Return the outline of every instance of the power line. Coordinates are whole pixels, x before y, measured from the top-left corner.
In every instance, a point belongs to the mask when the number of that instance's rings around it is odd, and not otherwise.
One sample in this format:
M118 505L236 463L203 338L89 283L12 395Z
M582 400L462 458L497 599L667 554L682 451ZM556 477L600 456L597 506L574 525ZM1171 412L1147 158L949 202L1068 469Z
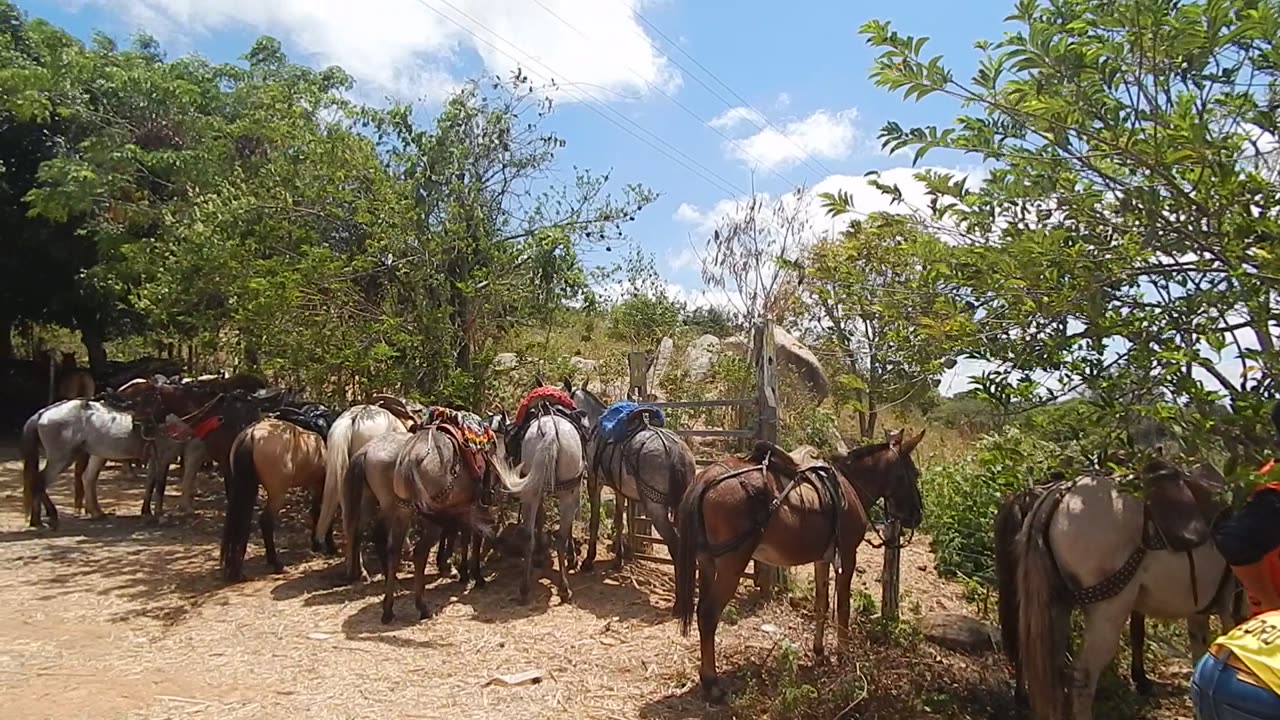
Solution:
M813 171L814 166L809 164L808 160L813 160L828 176L837 174L794 141L791 137L775 125L761 112L709 69L679 45L636 9L632 9L633 14L658 35L734 96L741 105L754 113L756 117L747 119L760 130L765 130L755 119L761 120L801 153L803 162ZM645 37L646 42L656 51L684 71L731 109L735 106L693 73ZM620 0L614 0L620 4Z
M603 107L669 148L688 162L684 162L605 114L593 104L562 88L564 92L600 116L668 158L681 165L721 191L733 195L745 194L733 183L629 118L613 109L587 90L580 88L582 93ZM447 0L438 0L444 5L450 8L507 45L520 54L531 64L541 67L550 76L554 78L558 73ZM472 30L423 0L414 0L421 5L462 30L518 65L521 60L490 42Z
M799 185L779 172L762 161L732 138L693 111L686 105L647 79L632 67L624 66L651 89L659 93L696 120L713 131L734 147L792 187ZM539 0L531 0L536 4L590 43L591 39L587 34L554 10ZM650 42L650 46L660 54L670 60L668 56Z

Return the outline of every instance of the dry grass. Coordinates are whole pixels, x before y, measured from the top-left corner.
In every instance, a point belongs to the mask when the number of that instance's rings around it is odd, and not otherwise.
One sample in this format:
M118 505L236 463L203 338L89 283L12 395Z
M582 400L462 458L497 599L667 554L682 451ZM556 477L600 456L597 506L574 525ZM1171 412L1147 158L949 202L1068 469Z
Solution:
M636 563L620 574L603 567L591 575L571 575L575 602L563 605L548 580L542 579L528 608L515 603L518 564L505 560L488 563L489 587L461 593L451 580L436 579L427 594L440 613L416 623L404 574L394 624L379 624L380 584L356 589L338 584L339 562L309 554L299 502L287 509L277 541L289 570L282 576L268 575L256 529L245 566L251 580L228 588L216 576L221 516L220 481L204 476L196 515L146 527L137 518L141 487L112 464L100 486L104 509L116 514L101 523L70 517L69 475L56 486L54 500L63 512L64 526L55 533L24 528L18 462L0 462L0 622L6 641L0 649L0 701L6 717L25 718L420 718L717 718L757 716L750 705L708 708L696 688L697 638L680 638L668 612L673 596L669 568ZM922 646L903 649L855 631L853 661L837 669L812 667L807 575L799 571L796 609L783 602L762 607L744 588L719 634L719 667L740 697L775 682L779 648L788 643L801 647L799 679L821 686L867 676L870 694L845 717L914 717L901 709L932 702L941 717L965 717L1003 692L1005 680L997 658L968 659ZM957 588L936 578L923 539L904 556L905 610L961 610L964 603ZM862 548L857 585L878 597L879 552ZM493 677L533 669L545 672L541 683L511 687L489 683Z

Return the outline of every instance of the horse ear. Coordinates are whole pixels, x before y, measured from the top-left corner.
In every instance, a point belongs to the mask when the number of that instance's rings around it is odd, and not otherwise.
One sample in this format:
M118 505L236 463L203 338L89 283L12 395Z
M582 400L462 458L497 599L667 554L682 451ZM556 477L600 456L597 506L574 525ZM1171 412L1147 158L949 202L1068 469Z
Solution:
M1189 475L1192 480L1200 483L1214 489L1222 489L1226 483L1225 479L1221 472L1211 464L1207 463L1201 463L1191 470Z
M567 377L563 377L563 388L567 394L572 395L573 391L573 387L571 378Z
M884 430L886 441L893 449L900 449L903 441L904 434L902 430Z
M922 429L919 434L901 441L901 433L899 442L901 454L908 455L915 450L924 437L926 430Z

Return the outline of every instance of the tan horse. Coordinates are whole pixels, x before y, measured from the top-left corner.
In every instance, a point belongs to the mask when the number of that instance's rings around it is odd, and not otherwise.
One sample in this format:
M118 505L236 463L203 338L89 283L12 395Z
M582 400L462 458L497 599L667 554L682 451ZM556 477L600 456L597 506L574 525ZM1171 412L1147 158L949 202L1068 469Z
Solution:
M221 552L221 565L227 582L243 580L243 562L251 529L252 515L260 485L265 489L268 501L258 517L268 562L277 574L285 570L277 555L274 537L276 517L284 505L288 490L297 487L306 488L312 492L311 525L315 525L319 513L325 478L325 443L323 437L279 419L267 418L253 424L241 431L232 444L226 515ZM313 549L319 548L313 539Z
M58 371L57 387L55 400L82 398L92 398L96 393L96 385L91 372L87 369L78 367L75 354L63 352L62 357L62 364Z
M904 440L901 432L892 436L890 442L863 447L822 462L813 448L801 448L796 459L771 443L759 442L746 457L729 456L703 470L686 492L678 510L679 541L676 562L675 613L686 636L694 613L694 580L698 580L697 618L701 653L700 680L705 694L713 703L724 700L715 663L715 635L723 610L736 592L741 576L752 558L774 566L815 565L815 655L822 656L831 562L837 565L837 634L840 653L848 647L851 582L856 564L856 551L868 526L867 510L884 497L887 514L909 529L919 526L923 509L917 482L919 473L910 455L923 438L923 433Z

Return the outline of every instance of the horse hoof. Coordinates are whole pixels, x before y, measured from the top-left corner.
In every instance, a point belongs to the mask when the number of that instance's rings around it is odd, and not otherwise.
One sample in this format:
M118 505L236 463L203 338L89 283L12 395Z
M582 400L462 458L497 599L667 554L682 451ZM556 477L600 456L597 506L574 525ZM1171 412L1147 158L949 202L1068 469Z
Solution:
M708 682L705 679L702 683L704 695L708 703L717 705L725 703L726 698L726 694L723 688L714 679Z
M142 522L144 525L153 526L158 524L158 517L152 514L144 514L142 517Z
M473 588L477 590L483 589L487 586L487 582L482 576L476 578L474 582Z
M392 609L388 608L383 610L381 617L381 623L384 625L390 624L394 618L394 613Z
M1140 680L1135 681L1135 690L1140 696L1149 697L1153 694L1154 686L1150 680L1144 678Z
M434 613L430 607L423 605L418 608L419 614L419 620L422 621L426 620L432 617Z
M594 558L589 560L584 560L581 565L580 572L584 574L588 574L594 572Z
M286 571L286 567L282 564L277 564L271 567L274 574L284 574Z

